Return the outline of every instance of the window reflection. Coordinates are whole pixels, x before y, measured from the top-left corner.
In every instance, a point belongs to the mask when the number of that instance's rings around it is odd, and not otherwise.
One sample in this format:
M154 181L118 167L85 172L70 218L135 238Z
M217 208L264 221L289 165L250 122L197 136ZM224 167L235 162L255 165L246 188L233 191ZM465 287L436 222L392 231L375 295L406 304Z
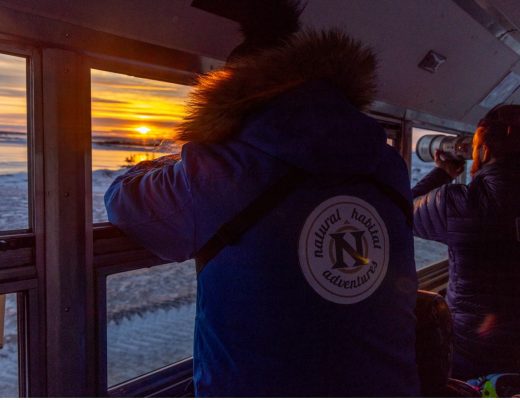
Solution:
M196 280L194 261L190 261L182 263L171 263L147 269L141 269L112 275L107 278L107 359L108 383L109 387L182 360L192 356L194 323L195 318Z

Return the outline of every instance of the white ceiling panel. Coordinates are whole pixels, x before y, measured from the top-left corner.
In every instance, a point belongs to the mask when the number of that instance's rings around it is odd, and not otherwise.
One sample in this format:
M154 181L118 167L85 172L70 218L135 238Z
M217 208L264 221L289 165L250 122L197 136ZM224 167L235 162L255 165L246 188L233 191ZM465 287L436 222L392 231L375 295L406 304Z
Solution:
M518 59L518 55L500 42L451 0L401 0L397 2L392 0L322 0L310 2L304 14L305 22L319 27L340 26L354 37L361 38L375 49L380 58L379 82L379 99L401 107L426 111L439 116L460 120L506 75ZM420 69L416 66L429 50L434 50L448 58L435 74Z

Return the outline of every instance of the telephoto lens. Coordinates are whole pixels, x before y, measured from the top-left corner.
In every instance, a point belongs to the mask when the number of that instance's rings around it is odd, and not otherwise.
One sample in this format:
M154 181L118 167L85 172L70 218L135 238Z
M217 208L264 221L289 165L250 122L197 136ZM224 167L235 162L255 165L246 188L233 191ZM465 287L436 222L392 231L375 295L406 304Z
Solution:
M472 136L457 136L435 135L423 135L418 141L416 147L416 153L420 160L427 162L434 161L434 157L436 150L441 150L446 158L457 160L472 160Z

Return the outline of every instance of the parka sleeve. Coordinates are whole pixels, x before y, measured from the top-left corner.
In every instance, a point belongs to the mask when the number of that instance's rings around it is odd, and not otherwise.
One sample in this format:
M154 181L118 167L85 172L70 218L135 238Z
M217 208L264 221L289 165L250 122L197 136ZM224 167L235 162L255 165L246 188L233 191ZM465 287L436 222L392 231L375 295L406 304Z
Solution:
M433 240L446 243L447 235L447 221L446 198L446 191L449 185L445 185L431 191L423 196L416 197L414 200L414 235L424 239Z
M192 257L194 252L194 229L193 204L188 176L185 170L185 165L171 156L166 156L153 161L144 161L117 178L111 185L105 195L105 204L110 222L158 256L168 261L183 261Z
M434 240L445 243L446 237L447 217L446 212L446 189L442 186L451 182L451 177L442 169L436 167L420 180L412 189L412 195L414 199L414 235L418 236L425 239Z
M425 239L438 241L443 243L447 243L448 237L448 227L450 218L456 218L464 215L467 208L468 200L468 190L466 185L458 184L445 184L440 187L435 189L424 195L414 198L414 235Z
M446 184L450 183L453 179L447 172L440 168L436 167L420 180L412 189L412 194L413 198L415 198L426 194L432 190Z

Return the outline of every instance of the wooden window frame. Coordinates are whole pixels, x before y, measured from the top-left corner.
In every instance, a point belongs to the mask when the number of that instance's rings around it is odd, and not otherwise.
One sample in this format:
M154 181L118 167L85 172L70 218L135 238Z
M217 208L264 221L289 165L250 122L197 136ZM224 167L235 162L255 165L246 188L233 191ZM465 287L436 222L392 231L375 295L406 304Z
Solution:
M26 58L27 137L28 159L28 228L0 232L0 293L17 293L17 315L19 363L18 362L19 396L43 396L45 383L43 363L44 351L44 327L41 316L43 311L42 293L40 289L41 280L37 278L43 274L44 254L43 195L43 146L41 72L41 54L38 48L19 40L0 35L0 52L3 54Z
M403 119L398 116L407 114L401 110L388 107L379 107L368 112L369 115L377 120L385 129L389 135L389 137L395 141L395 147L399 152L407 165L409 174L411 174L412 136L413 128L418 128L431 130L443 133L448 133L461 135L468 134L468 132L457 130L464 125L450 126L445 126L434 123L440 121L434 120L428 122L427 116L423 116L423 121ZM448 282L448 260L447 258L416 270L419 283L419 289L437 292L442 292L446 290ZM461 183L465 183L465 181L459 179L457 182Z
M112 259L113 264L107 265L110 254L94 254L101 246L95 237L108 228L92 225L91 167L90 74L91 68L181 84L191 84L196 74L218 66L221 62L204 57L135 40L16 10L0 4L0 51L30 57L29 105L33 111L28 126L34 133L30 140L32 170L35 175L30 191L33 195L32 231L0 232L0 240L4 240L9 249L0 252L0 293L19 292L23 342L20 348L26 357L20 364L25 371L20 374L21 396L42 397L86 397L124 394L130 395L167 393L181 395L190 394L185 384L191 377L191 360L169 366L108 390L106 386L106 365L101 366L105 350L100 340L104 299L100 291L108 273L165 263L136 247L124 252L129 264L121 265L121 258Z
M192 358L177 362L109 388L107 382L107 343L106 304L106 280L109 275L165 264L165 261L155 256L127 237L119 230L107 222L93 223L93 265L96 284L96 300L97 332L96 341L98 345L97 376L97 393L101 396L119 397L126 396L140 397L153 395L158 396L173 396L177 397L193 395L188 384L191 380L192 370ZM162 67L97 55L89 57L86 61L89 71L93 69L142 78L182 85L191 85L195 82L196 74L192 72L169 69Z
M100 223L95 226L93 232L94 255L93 261L96 278L97 310L97 342L99 346L98 371L99 378L98 385L98 395L106 397L146 397L150 396L165 397L178 397L193 396L190 385L192 373L192 357L169 365L108 388L107 381L107 349L106 300L106 282L109 275L160 265L165 262L137 244L116 228L107 223Z

